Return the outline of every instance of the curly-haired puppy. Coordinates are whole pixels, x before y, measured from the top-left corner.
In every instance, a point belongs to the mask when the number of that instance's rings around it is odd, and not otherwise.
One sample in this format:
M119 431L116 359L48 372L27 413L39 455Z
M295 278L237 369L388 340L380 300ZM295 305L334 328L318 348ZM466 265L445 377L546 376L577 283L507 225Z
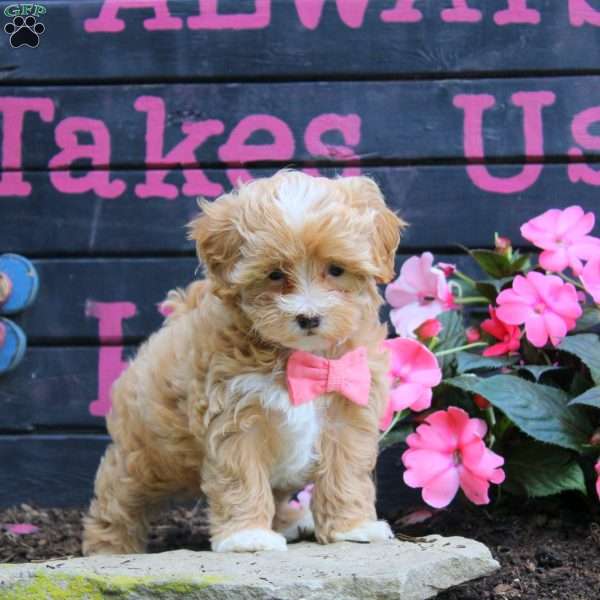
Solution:
M380 347L387 334L378 314L381 302L376 283L390 281L394 272L394 257L403 223L386 205L378 186L367 177L329 179L283 170L273 176L248 183L210 203L202 202L202 214L188 226L206 270L206 280L191 285L186 293L172 292L168 299L174 312L143 346L112 389L112 411L106 420L112 439L97 473L94 498L85 521L83 550L86 554L143 552L150 518L169 496L205 494L208 499L212 548L216 551L284 550L298 528L291 523L288 502L292 494L309 482L314 482L311 511L300 515L303 528L313 528L318 542L383 540L392 536L388 524L375 518L373 472L378 448L378 423L388 396L388 357ZM296 397L291 396L289 358L298 359Z

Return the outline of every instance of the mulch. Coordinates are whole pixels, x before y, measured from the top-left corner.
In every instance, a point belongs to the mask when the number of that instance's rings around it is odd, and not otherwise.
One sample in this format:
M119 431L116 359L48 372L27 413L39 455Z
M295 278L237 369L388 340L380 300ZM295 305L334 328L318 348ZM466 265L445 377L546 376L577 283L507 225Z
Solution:
M439 595L441 600L600 600L600 512L564 498L560 501L522 503L518 505L503 505L493 511L457 503L452 509L438 512L422 523L397 529L400 535L417 537L431 533L471 537L486 544L501 564L501 570L485 579L465 584ZM23 504L0 512L0 562L18 562L39 561L80 555L82 510L73 509L40 508ZM204 512L201 506L172 508L162 516L152 529L149 552L158 552L180 548L209 550ZM37 532L25 535L16 535L8 531L5 524L30 522L39 528Z

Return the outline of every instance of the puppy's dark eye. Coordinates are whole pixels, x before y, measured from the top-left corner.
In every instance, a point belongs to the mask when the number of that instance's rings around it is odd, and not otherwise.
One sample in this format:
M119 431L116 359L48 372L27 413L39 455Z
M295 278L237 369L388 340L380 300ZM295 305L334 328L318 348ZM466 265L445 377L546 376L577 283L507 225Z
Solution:
M273 281L282 281L285 277L284 273L280 270L275 270L270 273L269 272L268 278Z
M328 271L329 275L333 276L334 277L339 277L344 274L344 270L342 267L333 264L329 266Z

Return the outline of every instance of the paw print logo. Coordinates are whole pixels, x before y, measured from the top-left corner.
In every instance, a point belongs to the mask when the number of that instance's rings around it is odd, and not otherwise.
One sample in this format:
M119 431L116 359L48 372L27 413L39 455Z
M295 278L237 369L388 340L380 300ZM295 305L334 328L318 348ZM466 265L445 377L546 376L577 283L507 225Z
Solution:
M10 35L10 43L13 48L17 48L24 45L34 48L39 45L39 36L45 32L45 26L41 23L37 22L37 18L31 15L25 18L18 16L14 17L12 23L7 23L4 28L5 32Z

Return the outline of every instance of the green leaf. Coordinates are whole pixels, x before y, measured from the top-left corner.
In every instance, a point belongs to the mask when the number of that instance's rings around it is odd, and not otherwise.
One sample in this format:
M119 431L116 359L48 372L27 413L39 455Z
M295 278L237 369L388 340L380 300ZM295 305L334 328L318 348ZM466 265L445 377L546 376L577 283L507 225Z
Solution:
M513 274L514 273L521 272L529 270L531 266L531 261L529 255L519 255L517 251L513 255L513 260L511 264Z
M458 311L448 311L439 315L438 319L442 324L443 328L438 337L439 341L435 348L435 352L455 348L463 345L467 342L465 332L462 316ZM438 357L438 362L444 373L448 374L456 361L456 355L452 354L446 356Z
M585 478L581 467L572 453L558 448L534 442L528 442L520 447L512 449L511 454L504 467L507 477L507 488L510 490L515 488L530 497L540 497L547 496L570 490L575 490L586 494Z
M497 278L505 277L512 274L511 262L507 257L491 250L470 250L469 253L486 273L492 277Z
M568 408L568 396L562 390L547 386L530 382L513 375L497 375L484 379L470 374L446 380L444 383L458 387L463 390L482 395L509 417L520 430L539 441L554 444L569 449L580 451L581 445L587 443L591 430L591 426L585 414L576 407Z
M405 442L407 437L414 431L412 425L406 424L398 425L397 428L387 433L383 439L379 443L379 452L392 445Z
M586 331L600 325L600 309L593 307L589 306L584 308L583 314L577 321L576 325L575 332L579 332Z
M528 372L533 376L536 381L539 381L542 375L547 372L552 371L561 370L565 368L565 367L550 365L523 365L518 367L518 371L524 371Z
M465 351L457 353L457 369L458 373L464 373L477 370L487 370L496 369L513 364L517 359L517 357L512 358L500 357L485 357L481 355Z
M558 349L577 356L589 369L592 378L595 384L600 385L600 338L594 334L579 334L565 337L559 345Z
M483 296L490 300L493 305L496 301L498 290L496 286L493 282L487 281L480 281L476 283L476 290Z
M570 401L569 405L585 405L594 407L600 409L600 386L596 386L587 390L587 391Z

